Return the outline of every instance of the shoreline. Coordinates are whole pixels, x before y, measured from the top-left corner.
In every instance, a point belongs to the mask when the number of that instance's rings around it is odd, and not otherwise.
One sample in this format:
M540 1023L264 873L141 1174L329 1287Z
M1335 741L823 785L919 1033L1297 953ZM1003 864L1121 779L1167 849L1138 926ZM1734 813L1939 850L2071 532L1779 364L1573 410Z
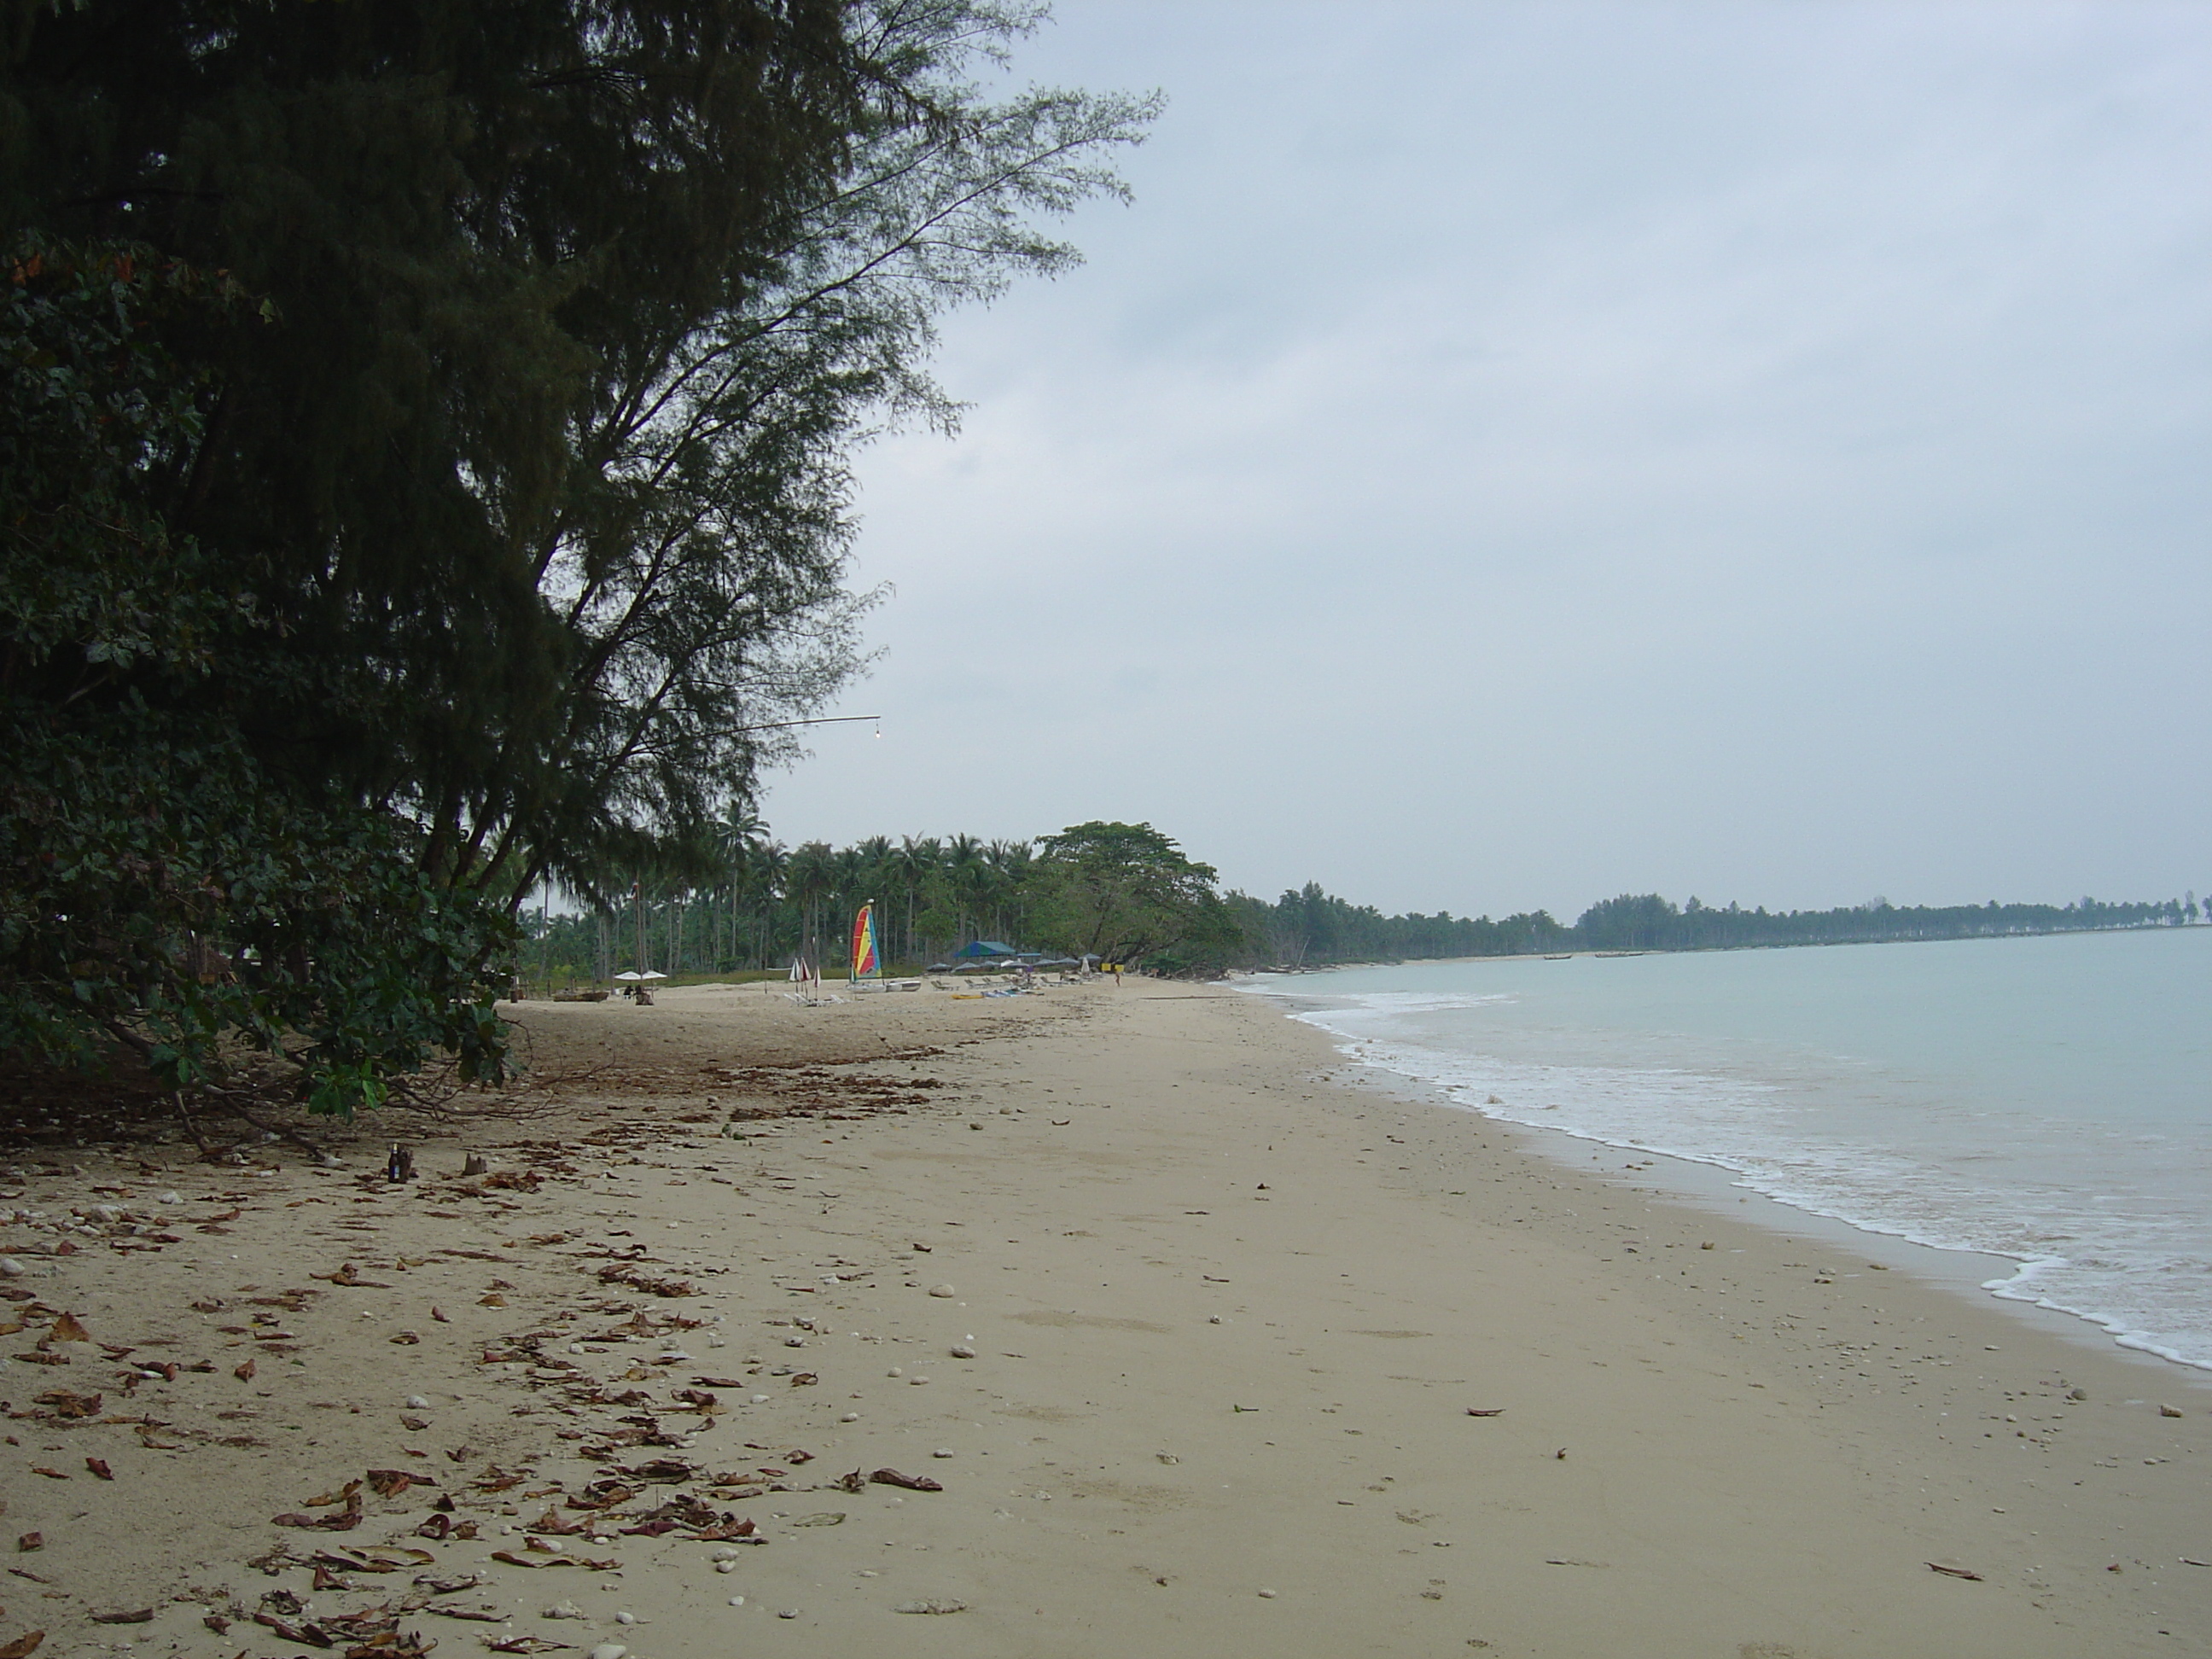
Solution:
M1787 1149L1770 1145L1747 1165L1717 1146L1681 1149L1652 1123L1607 1132L1602 1126L1564 1127L1485 1106L1480 1090L1442 1080L1419 1056L1427 1051L1441 1062L1467 1058L1416 1042L1401 1054L1386 1040L1336 1028L1328 991L1279 977L1246 975L1239 988L1276 1005L1292 1021L1321 1030L1348 1066L1361 1068L1401 1096L1536 1133L1531 1149L1572 1168L1611 1152L1626 1155L1677 1200L1710 1206L1750 1202L1776 1231L1848 1235L1862 1241L1853 1249L1894 1250L1897 1265L1954 1284L1961 1294L2000 1302L2027 1324L2199 1376L2212 1374L2212 1353L2189 1325L2160 1326L2156 1311L2159 1297L2174 1294L2141 1277L2153 1264L2138 1261L2132 1279L2083 1283L2083 1266L2096 1269L2102 1260L2094 1235L2038 1249L2020 1240L1963 1242L1991 1226L1966 1227L1897 1211L1876 1192L1796 1192L1786 1175ZM1994 1205L2003 1194L1993 1188L1986 1196Z
M2179 1370L2198 1382L2212 1383L2212 1365L2191 1362L2146 1343L2130 1341L2122 1328L2070 1309L2005 1292L1998 1286L2014 1283L2040 1259L1936 1243L1861 1221L1806 1207L1743 1184L1739 1172L1716 1162L1490 1115L1477 1105L1454 1099L1444 1087L1356 1056L1347 1042L1332 1043L1344 1067L1375 1075L1354 1085L1442 1111L1462 1114L1524 1137L1528 1152L1583 1176L1590 1146L1636 1153L1644 1162L1639 1178L1655 1182L1654 1193L1670 1202L1753 1223L1771 1233L1817 1238L1828 1248L1889 1256L1885 1266L1913 1273L1978 1305L1988 1302L2043 1333L2166 1371Z
M807 1009L745 993L670 990L657 1006L525 1004L536 1083L416 1144L421 1181L393 1188L380 1177L384 1125L363 1124L328 1170L283 1159L221 1170L143 1152L9 1182L64 1231L18 1222L0 1245L27 1264L9 1351L64 1354L67 1371L12 1358L0 1382L12 1418L0 1478L11 1528L43 1535L0 1617L0 1644L43 1626L52 1653L112 1645L90 1616L145 1609L133 1652L231 1659L263 1626L414 1602L402 1626L454 1644L532 1638L659 1659L764 1650L933 1656L1483 1652L1504 1655L2060 1656L2212 1650L2212 1557L2208 1389L2167 1367L2161 1401L2136 1357L2085 1349L1875 1259L1560 1164L1507 1124L1328 1082L1345 1065L1325 1035L1240 992L1136 980L993 1002L925 994ZM91 1416L39 1402L58 1387L109 1396ZM121 1360L57 1331L64 1310Z

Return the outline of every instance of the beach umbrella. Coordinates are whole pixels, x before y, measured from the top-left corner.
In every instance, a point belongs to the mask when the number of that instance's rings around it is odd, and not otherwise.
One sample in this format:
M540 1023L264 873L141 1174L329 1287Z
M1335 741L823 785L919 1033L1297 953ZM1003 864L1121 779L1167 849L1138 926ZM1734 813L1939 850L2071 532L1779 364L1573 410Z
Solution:
M662 980L667 977L665 974L657 970L647 970L641 972L635 970L626 970L613 976L617 981L651 981Z

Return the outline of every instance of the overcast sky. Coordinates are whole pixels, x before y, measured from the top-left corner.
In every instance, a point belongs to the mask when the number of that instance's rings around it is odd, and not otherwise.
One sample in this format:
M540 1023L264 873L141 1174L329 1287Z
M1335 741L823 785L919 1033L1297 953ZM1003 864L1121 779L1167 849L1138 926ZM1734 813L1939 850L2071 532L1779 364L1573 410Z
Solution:
M1388 910L1562 914L1624 890L1777 906L2166 896L2212 881L2212 6L2139 3L1285 3L1284 0L1060 0L1058 21L1021 52L1024 79L1168 93L1169 112L1125 167L1137 200L1077 216L1085 269L949 321L939 370L972 410L958 438L902 435L864 456L860 577L897 587L872 625L885 658L842 708L885 715L883 738L833 726L769 791L766 816L786 842L900 832L1028 836L1092 817L1152 821L1239 887L1267 896L1307 879Z

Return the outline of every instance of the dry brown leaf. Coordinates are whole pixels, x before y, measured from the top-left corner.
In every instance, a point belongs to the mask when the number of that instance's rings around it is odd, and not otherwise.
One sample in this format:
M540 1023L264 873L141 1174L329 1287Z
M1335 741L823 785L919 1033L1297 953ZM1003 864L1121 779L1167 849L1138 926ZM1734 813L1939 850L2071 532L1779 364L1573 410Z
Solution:
M35 1630L0 1646L0 1659L27 1659L36 1651L43 1641L46 1634L43 1630Z
M88 1471L100 1480L112 1481L113 1477L110 1466L103 1460L96 1457L88 1456L85 1461Z
M17 1545L19 1553L33 1553L42 1548L45 1541L42 1532L33 1531L19 1535Z
M89 1342L93 1340L89 1333L72 1313L65 1311L60 1315L48 1331L45 1340L49 1342Z
M234 1369L233 1376L240 1381L251 1381L256 1373L256 1364L254 1360L250 1358Z

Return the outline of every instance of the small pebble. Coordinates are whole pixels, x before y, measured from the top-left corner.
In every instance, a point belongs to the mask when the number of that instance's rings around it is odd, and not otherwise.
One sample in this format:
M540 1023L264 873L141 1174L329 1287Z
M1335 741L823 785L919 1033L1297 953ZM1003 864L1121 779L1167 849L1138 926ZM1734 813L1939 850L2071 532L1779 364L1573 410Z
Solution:
M920 1386L926 1385L931 1381L927 1376L918 1376L909 1379L909 1386Z
M180 1194L174 1191L168 1191L161 1194L157 1201L163 1206L179 1205L184 1201Z
M780 1619L787 1620L794 1620L799 1616L799 1609L793 1608L780 1610L777 1615ZM596 1655L593 1659L598 1659Z
M956 1600L927 1599L897 1603L892 1610L902 1614L941 1615L955 1613L965 1610L968 1604Z
M806 1346L805 1338L793 1336L784 1339L784 1346L792 1348L802 1348Z
M732 1559L726 1559L714 1562L714 1571L726 1574L735 1571L738 1563Z
M930 1287L928 1293L932 1297L948 1298L954 1297L957 1293L954 1286L949 1284L942 1284Z
M975 1358L977 1351L972 1346L963 1344L953 1346L949 1351L951 1357L963 1359Z
M953 1457L956 1454L952 1449L945 1448L940 1448L933 1450L933 1456L940 1459L948 1459Z
M614 1615L617 1623L625 1626L632 1626L637 1622L635 1616L630 1611L619 1611Z
M403 1403L408 1408L416 1410L425 1410L429 1408L431 1403L427 1397L420 1395L410 1395L404 1398Z
M1276 1597L1278 1591L1269 1588L1262 1588L1256 1592L1261 1598L1273 1599Z
M21 1261L12 1257L0 1257L0 1277L15 1278L23 1276L27 1270Z
M756 1394L751 1396L751 1403L766 1403L770 1397L764 1394Z
M565 1600L544 1609L541 1616L549 1620L583 1620L588 1617L587 1613L571 1601Z
M895 1366L889 1369L886 1373L887 1376L893 1378L899 1378L904 1375L902 1368Z
M727 1605L732 1607L739 1607L744 1606L746 1598L741 1595L729 1598Z
M590 1653L589 1659L626 1659L629 1650L624 1644L615 1643L606 1643L594 1647Z
M688 1352L678 1349L672 1349L658 1355L656 1363L669 1364L688 1363L695 1358Z

